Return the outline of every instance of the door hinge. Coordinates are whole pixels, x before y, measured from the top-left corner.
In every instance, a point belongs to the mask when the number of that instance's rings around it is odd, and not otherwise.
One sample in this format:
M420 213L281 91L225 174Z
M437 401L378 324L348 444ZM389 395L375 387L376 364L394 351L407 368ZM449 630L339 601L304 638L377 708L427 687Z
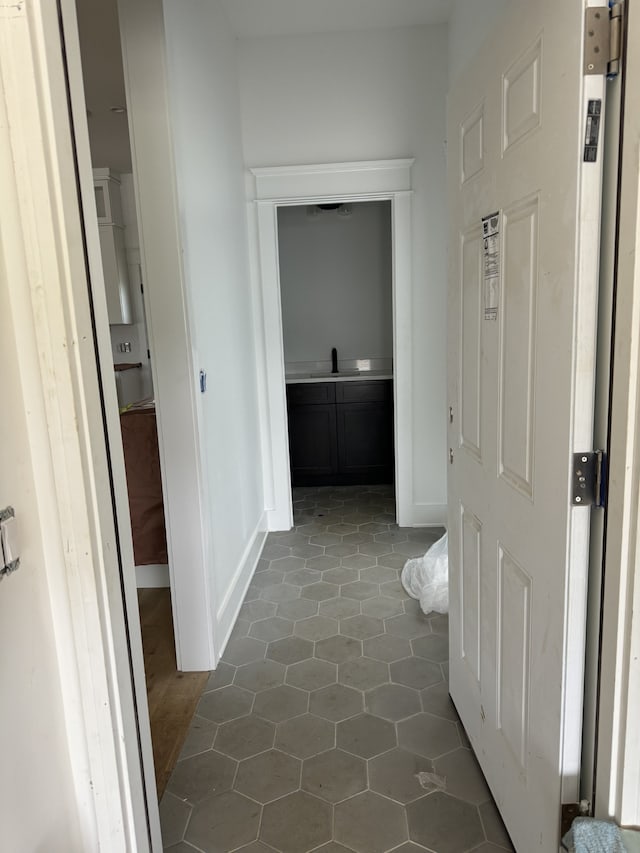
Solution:
M606 454L601 449L592 452L576 453L573 456L572 485L572 504L576 506L592 506L600 508L604 507L606 502L606 487L605 483L606 463Z
M619 74L623 40L623 1L614 2L609 6L591 6L585 9L584 71L584 75L606 75L612 78Z

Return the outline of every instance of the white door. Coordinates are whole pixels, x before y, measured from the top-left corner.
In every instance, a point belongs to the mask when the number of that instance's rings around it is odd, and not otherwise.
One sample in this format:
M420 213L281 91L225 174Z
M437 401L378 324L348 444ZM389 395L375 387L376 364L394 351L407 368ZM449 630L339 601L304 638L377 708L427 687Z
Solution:
M604 77L582 76L582 38L585 0L514 0L495 33L450 91L448 127L450 222L449 355L449 477L451 693L518 853L558 850L561 802L576 802L579 792L589 508L571 506L572 452L591 449L593 409L601 149L595 162L583 162L588 101L603 99ZM482 218L498 211L499 253L497 299L485 284Z

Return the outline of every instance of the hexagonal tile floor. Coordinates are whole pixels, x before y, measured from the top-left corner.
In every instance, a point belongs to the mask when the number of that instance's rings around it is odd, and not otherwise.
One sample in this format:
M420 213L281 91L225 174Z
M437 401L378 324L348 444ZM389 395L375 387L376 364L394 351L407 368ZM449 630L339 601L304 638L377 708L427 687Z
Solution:
M294 530L270 534L223 659L205 688L182 753L160 806L165 849L180 853L312 853L500 853L512 847L448 695L446 616L424 617L398 580L407 555L425 552L441 531L396 527L392 487L294 488ZM428 774L446 780L435 791Z

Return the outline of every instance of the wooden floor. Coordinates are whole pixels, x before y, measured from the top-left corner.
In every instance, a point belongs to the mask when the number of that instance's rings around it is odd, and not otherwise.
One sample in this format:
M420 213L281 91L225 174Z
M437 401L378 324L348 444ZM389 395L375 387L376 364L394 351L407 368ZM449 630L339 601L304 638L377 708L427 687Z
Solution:
M168 588L138 589L138 596L150 719L158 799L162 798L167 782L177 761L199 699L208 677L208 673L177 672L170 595Z

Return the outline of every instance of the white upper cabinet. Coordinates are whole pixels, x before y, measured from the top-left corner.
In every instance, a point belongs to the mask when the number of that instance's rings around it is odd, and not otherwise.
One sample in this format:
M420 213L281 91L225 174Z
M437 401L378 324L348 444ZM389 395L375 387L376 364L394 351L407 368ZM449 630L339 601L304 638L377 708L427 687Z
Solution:
M133 322L131 306L130 287L124 237L124 225L120 195L120 181L117 173L105 168L94 169L94 185L107 304L110 325L121 324L129 324Z

